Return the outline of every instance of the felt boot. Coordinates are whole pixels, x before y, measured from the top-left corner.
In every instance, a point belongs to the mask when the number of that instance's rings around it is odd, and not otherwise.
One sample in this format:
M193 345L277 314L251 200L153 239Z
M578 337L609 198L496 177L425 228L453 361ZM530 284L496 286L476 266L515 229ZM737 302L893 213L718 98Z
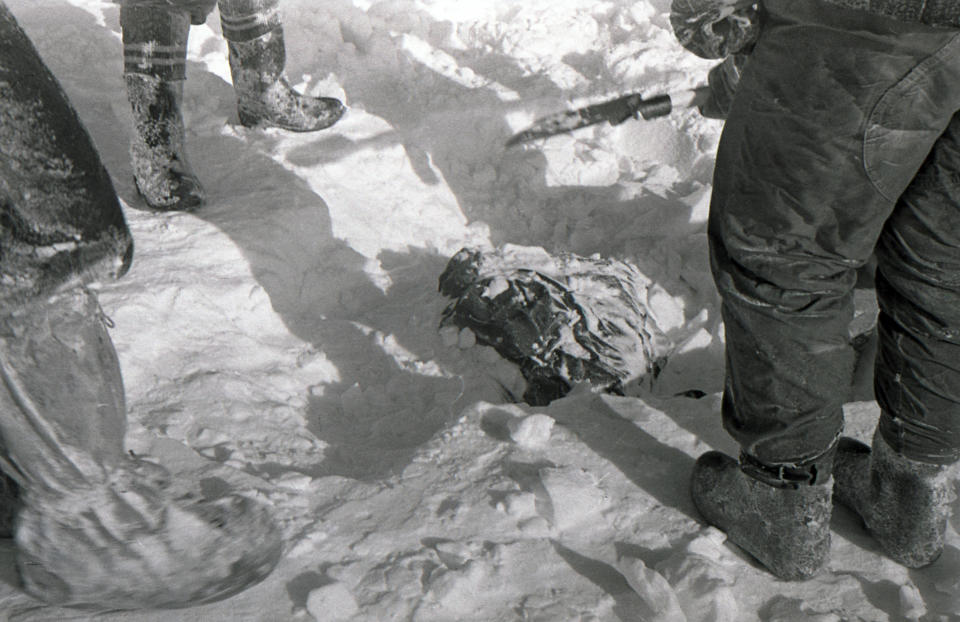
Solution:
M763 481L748 474L737 461L719 452L711 451L697 459L692 475L691 494L696 507L707 522L727 533L729 539L755 558L777 577L787 580L802 580L814 576L827 560L830 548L831 490L832 482L827 474L827 482L772 485L768 480Z
M902 565L912 568L918 568L934 562L943 551L946 529L954 496L950 483L950 466L914 461L899 454L876 432L871 447L850 438L841 438L835 462L834 498L858 514L867 528L888 556Z
M282 26L277 8L278 0L220 0L219 5L223 35L228 42L230 67L237 100L240 123L248 127L271 126L297 132L308 132L327 128L339 120L345 109L342 103L335 98L306 96L298 93L292 88L283 75L286 57Z
M126 91L133 111L135 129L131 143L131 157L137 189L151 208L166 211L190 211L200 206L204 199L204 192L187 159L185 148L185 129L181 108L186 58L186 42L191 20L189 12L155 6L125 6L120 10L124 50Z
M265 505L234 493L211 499L203 498L198 477L171 477L163 467L131 457L123 447L126 416L119 364L95 295L79 288L25 306L0 319L0 431L5 451L0 457L4 472L18 483L21 506L14 525L18 569L26 592L53 605L122 609L181 607L222 599L267 577L279 558L281 547L278 531Z

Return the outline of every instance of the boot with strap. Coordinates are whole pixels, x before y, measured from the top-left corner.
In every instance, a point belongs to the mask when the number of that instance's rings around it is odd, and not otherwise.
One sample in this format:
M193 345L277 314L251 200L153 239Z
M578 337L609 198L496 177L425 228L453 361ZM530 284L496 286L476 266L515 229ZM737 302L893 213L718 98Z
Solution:
M324 129L336 123L345 111L343 104L335 98L306 96L296 92L287 81L283 73L286 59L283 30L278 9L278 0L219 0L219 7L223 34L228 43L230 68L237 99L239 119L242 125L249 127L276 127L295 132L308 132Z
M832 479L830 473L831 451L819 458L800 465L778 466L766 465L743 453L739 462L719 452L712 451L700 456L695 465L691 482L691 495L698 510L707 522L727 533L729 539L743 549L779 578L787 580L803 580L814 576L826 562L829 557Z
M200 206L204 199L204 192L187 159L185 148L185 128L181 110L186 63L186 44L192 16L188 11L158 6L126 6L121 7L121 21L124 50L124 75L128 97L132 108L135 126L131 144L131 157L137 189L151 208L164 211L190 211Z
M839 444L835 465L834 499L858 514L866 527L889 557L908 568L920 568L933 562L942 554L951 504L955 498L951 487L951 465L925 463L910 459L894 450L884 439L878 430L874 435L872 447L850 438L842 438Z

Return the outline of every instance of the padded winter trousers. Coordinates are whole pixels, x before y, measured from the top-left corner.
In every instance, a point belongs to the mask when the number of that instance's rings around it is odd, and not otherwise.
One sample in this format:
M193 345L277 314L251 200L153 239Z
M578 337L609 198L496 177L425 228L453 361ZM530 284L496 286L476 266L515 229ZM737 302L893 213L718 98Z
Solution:
M853 316L852 294L857 271L876 251L880 349L875 368L875 393L882 410L880 430L887 442L910 459L947 464L960 458L960 42L960 31L899 22L815 0L766 0L763 32L746 66L719 145L709 225L712 267L721 298L726 333L727 367L723 406L724 425L748 457L770 467L807 468L821 457L832 447L842 428L842 403L851 379L853 359L847 328Z

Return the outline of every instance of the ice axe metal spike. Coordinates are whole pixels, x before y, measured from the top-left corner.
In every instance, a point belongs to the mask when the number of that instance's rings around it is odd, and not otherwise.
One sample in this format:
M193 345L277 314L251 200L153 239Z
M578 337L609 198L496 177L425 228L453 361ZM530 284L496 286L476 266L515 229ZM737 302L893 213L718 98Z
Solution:
M573 110L557 113L539 118L528 128L512 136L506 143L507 148L520 144L601 123L608 122L612 125L618 125L631 118L648 120L668 115L675 109L702 105L709 97L710 91L708 86L702 86L694 89L682 91L674 95L662 94L646 99L640 93L630 93L612 99Z

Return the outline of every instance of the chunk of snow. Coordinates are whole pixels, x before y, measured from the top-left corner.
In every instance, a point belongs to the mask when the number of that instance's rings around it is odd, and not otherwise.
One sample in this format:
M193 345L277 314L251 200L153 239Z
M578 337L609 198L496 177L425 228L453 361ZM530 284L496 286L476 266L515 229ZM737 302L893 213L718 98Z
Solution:
M536 496L532 493L526 492L510 493L504 498L501 506L503 511L508 514L515 517L520 518L531 516L536 513Z
M560 531L579 525L586 521L595 519L597 515L609 505L609 497L590 473L581 469L572 467L550 468L540 469L541 482L547 493L552 507L552 524Z
M637 612L641 619L657 620L659 622L687 622L687 618L680 605L677 595L664 577L659 573L647 567L641 559L625 557L618 560L617 567L628 583L641 599L647 611Z
M309 613L317 622L321 622L345 620L356 614L359 610L358 604L350 591L342 583L332 583L312 590L308 596L306 606Z
M899 590L899 597L901 613L904 618L908 620L917 620L926 615L927 611L923 598L916 586L912 584L902 585Z
M685 547L657 565L656 569L662 573L676 592L689 622L737 622L744 617L731 587L736 582L735 564L731 554L722 545L726 538L723 532L711 527L705 530Z
M514 418L508 421L508 427L511 437L519 446L527 448L541 448L549 442L552 430L555 423L554 419L544 414L534 414L524 417Z

